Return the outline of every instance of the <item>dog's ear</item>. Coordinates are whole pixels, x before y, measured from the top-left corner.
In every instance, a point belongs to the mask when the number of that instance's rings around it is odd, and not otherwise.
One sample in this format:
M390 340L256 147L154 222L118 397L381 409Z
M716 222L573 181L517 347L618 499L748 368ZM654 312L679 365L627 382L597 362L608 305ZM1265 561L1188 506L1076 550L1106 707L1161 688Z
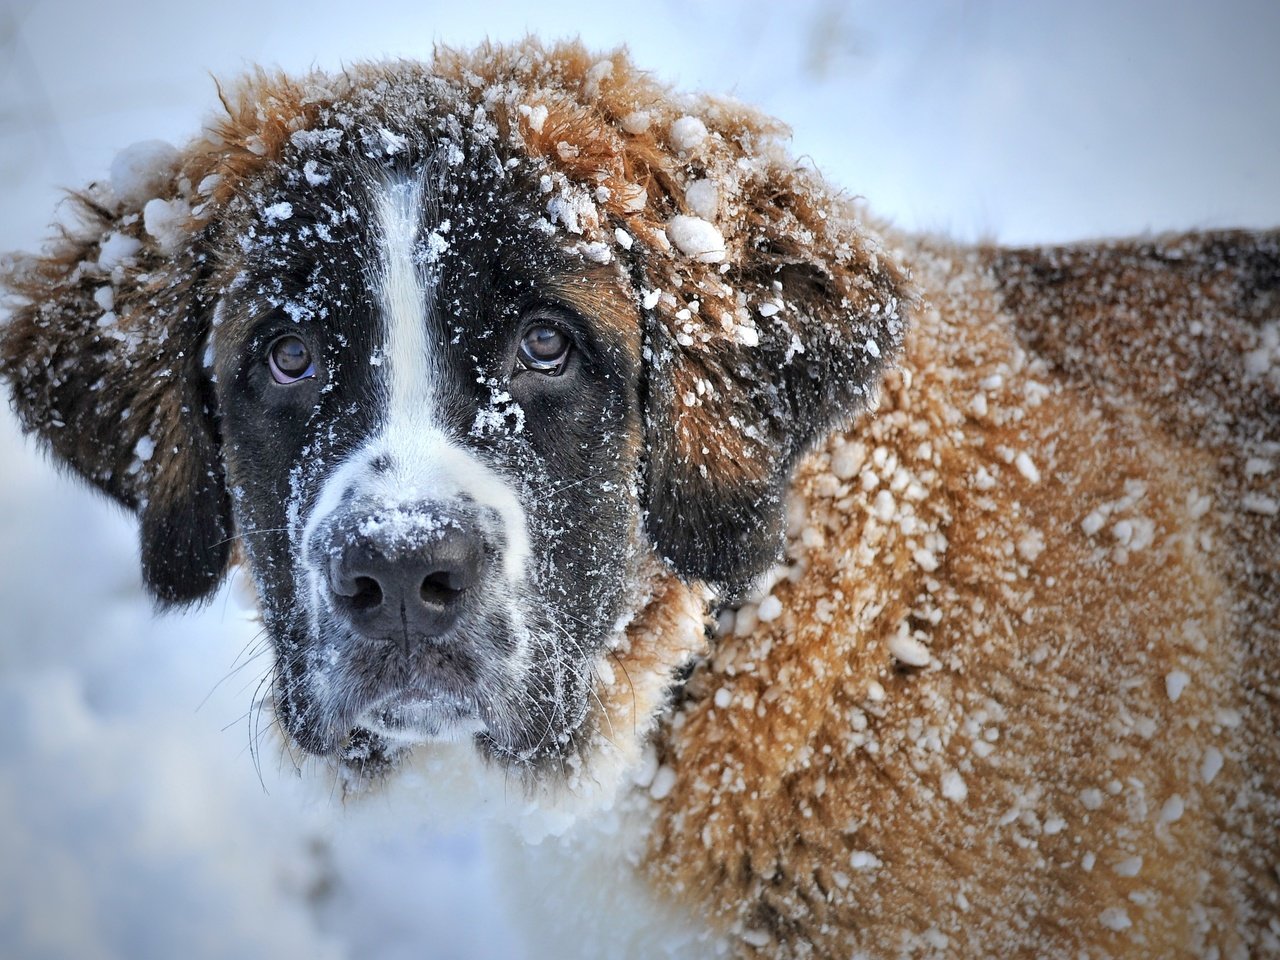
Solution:
M642 294L647 348L645 412L648 459L644 495L649 538L685 579L704 579L731 595L743 591L780 556L783 540L786 496L794 468L802 456L864 406L874 393L883 365L899 348L909 293L903 274L852 218L848 205L831 197L812 174L771 165L753 182L739 180L735 218L745 229L726 239L719 258L720 237L708 233L703 255L682 233L688 221L675 220L672 257L646 263Z
M11 258L0 270L0 280L13 298L11 316L0 332L0 371L12 389L13 406L25 429L38 435L59 460L139 516L143 578L148 589L162 605L183 604L206 598L222 579L230 557L230 507L219 454L213 392L201 366L210 327L210 305L204 295L205 261L202 224L190 215L190 185L181 175L174 150L151 143L122 156L113 170L113 186L94 185L70 198L79 223L65 228L42 255Z

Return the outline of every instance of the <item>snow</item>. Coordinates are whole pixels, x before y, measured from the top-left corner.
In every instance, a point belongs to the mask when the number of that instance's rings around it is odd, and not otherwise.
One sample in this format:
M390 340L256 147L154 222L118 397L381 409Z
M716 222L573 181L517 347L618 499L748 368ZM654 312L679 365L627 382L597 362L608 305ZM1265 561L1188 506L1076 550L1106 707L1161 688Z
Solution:
M782 605L780 600L775 596L771 594L763 599L759 605L757 611L757 616L760 621L765 622L771 622L779 617L782 611Z
M1103 910L1099 916L1099 921L1105 928L1117 932L1123 931L1132 926L1132 922L1124 909L1114 907Z
M1019 452L1015 458L1014 464L1019 473L1027 480L1032 483L1039 483L1040 479L1040 473L1037 467L1028 454L1024 452Z
M143 209L144 227L147 233L155 238L162 252L171 253L177 250L186 234L185 225L191 213L190 207L185 200L179 199L168 201L157 198L147 201Z
M134 238L120 232L111 232L103 241L100 246L99 257L97 263L100 268L109 272L122 265L129 263L141 249L142 243Z
M842 480L849 480L859 472L865 459L866 453L865 447L860 444L852 443L847 443L838 447L832 455L831 468L836 477Z
M873 515L883 523L888 523L893 520L896 514L896 504L892 492L883 489L878 491L873 501L871 509Z
M649 787L650 796L655 800L661 800L668 796L676 784L676 775L673 768L663 765L658 768Z
M1046 543L1042 532L1035 529L1029 529L1020 536L1017 542L1017 550L1020 557L1029 563L1033 563L1045 549Z
M117 153L110 166L110 183L113 195L128 210L139 210L150 200L168 191L170 181L178 160L178 150L172 145L162 140L153 139L136 143Z
M692 183L686 188L685 195L686 203L694 215L708 221L713 221L716 217L719 207L719 192L715 183L707 178Z
M1175 794L1168 798L1162 806L1160 813L1160 820L1165 823L1172 823L1178 821L1182 816L1185 810L1185 805L1184 801L1180 795Z
M677 150L683 152L689 152L695 150L708 135L708 130L701 119L691 116L684 116L673 122L669 132L669 139L672 146Z
M912 636L904 632L899 632L890 638L888 644L890 654L899 661L909 666L920 667L928 666L931 658L928 647Z
M1211 783L1222 769L1224 762L1223 756L1218 748L1210 746L1203 753L1200 769L1200 778L1206 784Z
M598 94L601 83L612 76L614 67L612 61L602 60L595 64L587 71L586 80L584 86L589 95Z
M0 719L7 733L0 743L1 956L248 958L353 957L393 960L430 953L462 959L557 956L512 933L495 901L495 861L481 836L399 819L381 835L357 827L328 796L311 797L285 757L267 745L262 757L264 792L247 748L250 704L264 665L254 625L225 590L200 611L155 619L138 581L135 526L23 443L6 408L0 423L0 536L10 560L0 581ZM627 42L638 65L686 88L731 93L780 117L796 129L795 151L900 226L1024 243L1199 226L1273 225L1280 221L1280 126L1264 123L1280 73L1273 49L1280 13L1264 5L1179 6L1156 18L1140 7L969 4L930 18L902 9L800 3L783 8L756 2L725 10L696 7L621 19L609 5L579 3L540 9L536 30L546 37L580 34L596 50ZM437 6L396 2L362 10L319 0L300 18L294 8L253 0L226 0L216 16L171 5L78 6L73 18L56 4L28 4L12 26L6 79L0 250L37 247L63 187L108 178L114 196L138 211L165 193L167 143L112 154L119 145L157 135L181 143L215 103L209 75L233 76L254 60L296 71L388 56L427 57L434 38L462 45L524 36L529 14L519 3ZM137 241L117 233L98 262L107 273L139 252ZM1275 370L1277 351L1268 339L1247 356L1252 376ZM629 135L666 135L638 108L622 121ZM857 476L865 454L850 445L842 455L842 479ZM51 589L50 570L76 579L75 603ZM854 871L880 866L876 856L860 851L849 859ZM342 131L293 133L333 146ZM758 341L753 327L737 326L742 343ZM217 189L216 175L198 184L201 195ZM868 700L884 700L884 687L871 683Z
M933 572L937 570L939 566L939 561L934 553L923 548L917 548L912 555L914 562L922 569L927 572Z
M1106 524L1106 518L1104 514L1096 510L1088 513L1081 522L1081 528L1088 536L1092 536L1098 533Z
M293 215L293 208L291 204L287 202L280 202L275 204L270 205L263 209L263 216L266 222L270 224L289 220Z
M331 175L323 171L317 160L309 159L304 164L303 171L305 179L310 186L320 186L329 182Z
M611 247L607 243L601 242L582 243L577 248L586 259L592 262L606 264L612 261L613 255Z
M622 117L621 124L625 132L634 135L639 135L645 133L649 128L651 121L650 114L646 111L634 111Z
M619 190L619 196L623 203L624 209L631 212L643 211L647 203L647 190L641 185L628 185L625 189Z
M946 771L941 780L941 793L947 799L957 803L961 803L968 797L968 789L966 783L957 771Z
M677 215L670 220L666 228L667 236L680 252L701 262L714 263L724 261L726 254L725 241L720 231L712 224L701 218L682 215Z
M863 871L875 869L883 865L881 860L871 853L866 851L853 851L850 856L850 865L853 869Z
M1275 516L1280 513L1280 499L1262 494L1249 493L1242 496L1241 505L1245 511L1270 516Z
M1245 467L1245 473L1246 477L1252 477L1262 475L1267 475L1275 470L1275 462L1269 459L1258 457L1251 457L1246 460Z
M1190 682L1190 676L1185 672L1181 670L1174 670L1165 676L1165 684L1167 696L1171 701L1176 702Z
M406 150L408 145L408 138L404 135L383 127L378 130L379 135L383 149L387 155L394 156ZM453 157L449 157L450 163L454 163Z
M1102 806L1103 800L1101 792L1095 788L1088 788L1080 792L1080 799L1082 804L1086 810L1093 811L1097 810Z
M1112 869L1118 876L1131 878L1136 876L1140 873L1143 863L1143 858L1140 856L1132 856L1115 863Z
M544 104L532 105L521 105L520 111L527 119L528 124L531 130L535 132L541 132L548 116L548 109Z
M552 223L560 223L572 234L581 234L598 220L598 213L594 204L585 192L566 190L551 197L547 204L547 210Z

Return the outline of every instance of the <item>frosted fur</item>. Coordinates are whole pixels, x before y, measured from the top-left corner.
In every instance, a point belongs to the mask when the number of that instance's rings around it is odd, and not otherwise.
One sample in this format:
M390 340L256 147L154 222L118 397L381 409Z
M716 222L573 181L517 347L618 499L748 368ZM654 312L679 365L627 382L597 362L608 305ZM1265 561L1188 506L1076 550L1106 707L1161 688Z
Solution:
M750 956L858 955L1215 956L1276 951L1277 771L1276 658L1276 528L1251 517L1249 497L1264 487L1247 462L1280 443L1278 381L1250 382L1244 366L1278 307L1280 236L1194 236L1039 251L969 250L919 238L901 240L927 301L875 408L803 465L792 490L787 565L735 611L721 616L713 655L695 673L659 756L679 774L656 820L649 867L673 889L709 893Z
M975 249L885 231L784 152L781 126L736 103L677 95L634 69L625 57L528 44L292 80L260 74L228 93L229 116L180 153L179 170L147 200L85 193L86 230L7 276L25 303L4 335L4 369L24 420L85 477L143 515L152 591L176 603L205 596L225 570L226 517L250 518L276 487L245 493L246 458L219 439L251 436L227 406L258 311L329 330L328 269L308 271L301 290L277 290L261 266L383 248L378 293L392 332L384 344L335 346L328 356L380 384L389 360L391 420L418 404L443 423L445 362L499 336L496 326L443 328L420 344L428 265L502 241L553 266L537 281L609 339L610 383L633 384L636 401L590 436L626 473L579 472L592 497L527 524L542 580L520 600L543 619L570 599L591 601L591 630L532 632L530 664L547 663L548 720L477 757L469 743L386 749L340 729L317 748L344 789L426 805L439 767L481 780L480 797L516 773L514 816L526 833L623 869L659 919L579 939L599 956L680 942L745 956L955 955L1114 956L1267 954L1280 948L1277 914L1277 494L1277 235L1225 233L1042 251ZM504 368L454 364L454 390L472 389L452 443L481 445L527 512L553 499L545 462L522 445L539 425L514 398ZM419 175L427 148L463 188L481 182L489 192L435 240L399 231L415 187L379 200L338 189L369 162ZM363 475L328 437L371 409L366 401L332 410L290 475L296 492L329 469L329 505ZM467 471L427 426L386 436L390 459L406 454L497 500L485 471ZM562 565L548 562L550 548L586 534L576 521L612 507L630 520ZM337 643L279 662L321 684L346 651ZM249 542L267 621L290 642L269 568ZM145 202L186 202L190 217L145 220ZM429 536L428 525L400 514L379 519L407 538ZM206 388L212 386L231 431L213 432ZM203 363L216 298L224 298L212 357ZM282 713L303 683L286 677L277 690ZM517 719L529 701L510 698L499 720ZM362 232L365 210L383 223L376 240ZM351 199L309 210L310 197ZM294 492L294 526L308 500Z

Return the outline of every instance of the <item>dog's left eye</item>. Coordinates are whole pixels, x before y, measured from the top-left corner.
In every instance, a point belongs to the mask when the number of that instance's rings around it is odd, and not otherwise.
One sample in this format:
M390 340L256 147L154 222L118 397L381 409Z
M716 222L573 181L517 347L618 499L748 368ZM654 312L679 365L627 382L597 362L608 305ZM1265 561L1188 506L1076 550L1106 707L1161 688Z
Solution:
M295 335L284 335L273 341L268 351L268 363L273 379L278 383L286 385L315 376L315 367L309 348L301 338Z
M518 358L524 368L552 376L558 376L563 371L572 347L572 341L566 333L550 325L538 324L528 328L521 339L518 351Z

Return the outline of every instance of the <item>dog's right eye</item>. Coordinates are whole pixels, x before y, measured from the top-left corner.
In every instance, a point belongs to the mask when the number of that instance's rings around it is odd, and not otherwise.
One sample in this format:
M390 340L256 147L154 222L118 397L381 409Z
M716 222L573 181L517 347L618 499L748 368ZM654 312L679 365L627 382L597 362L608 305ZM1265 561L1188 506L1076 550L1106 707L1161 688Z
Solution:
M525 369L551 376L558 376L564 371L572 343L568 335L556 327L546 324L536 324L527 329L520 343L518 351L518 360Z
M274 340L268 349L268 364L274 380L278 383L286 385L315 376L315 366L309 349L304 341L296 335L285 335Z

